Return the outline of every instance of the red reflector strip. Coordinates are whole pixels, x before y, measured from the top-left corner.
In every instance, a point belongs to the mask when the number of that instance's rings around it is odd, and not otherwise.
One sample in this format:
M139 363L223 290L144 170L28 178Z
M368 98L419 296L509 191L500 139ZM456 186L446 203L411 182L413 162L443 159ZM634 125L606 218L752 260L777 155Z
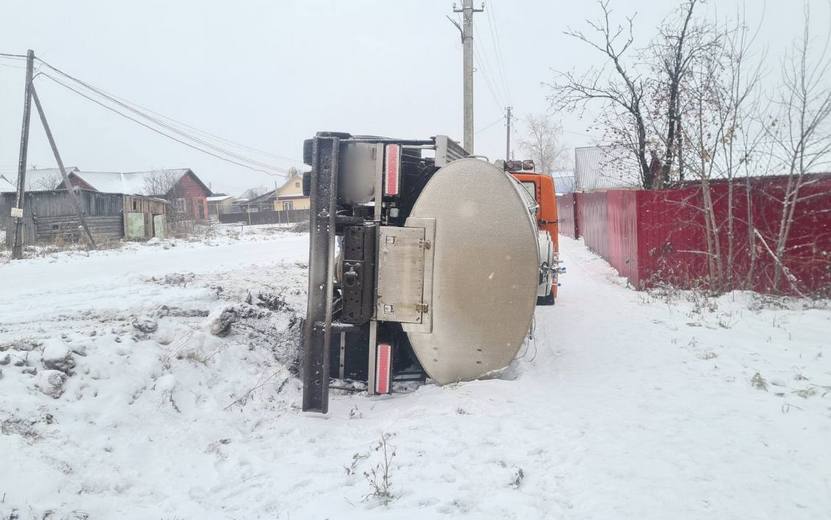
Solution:
M382 343L378 345L377 353L376 374L376 394L386 394L390 393L391 373L391 345Z
M385 146L385 182L384 187L385 195L398 195L400 187L401 146L396 144L391 144Z

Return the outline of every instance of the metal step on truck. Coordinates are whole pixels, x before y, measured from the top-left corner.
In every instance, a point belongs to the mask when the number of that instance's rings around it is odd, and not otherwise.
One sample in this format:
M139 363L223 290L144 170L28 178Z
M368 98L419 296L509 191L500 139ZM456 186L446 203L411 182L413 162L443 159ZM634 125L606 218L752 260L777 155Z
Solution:
M476 379L505 368L513 360L529 332L538 298L551 295L556 282L556 254L550 232L538 224L541 197L525 188L503 167L472 156L445 135L417 141L322 131L304 143L304 161L312 168L304 177L304 190L311 202L308 304L303 329L303 410L327 413L330 380L365 382L368 394L390 393L394 381L432 379L437 385Z

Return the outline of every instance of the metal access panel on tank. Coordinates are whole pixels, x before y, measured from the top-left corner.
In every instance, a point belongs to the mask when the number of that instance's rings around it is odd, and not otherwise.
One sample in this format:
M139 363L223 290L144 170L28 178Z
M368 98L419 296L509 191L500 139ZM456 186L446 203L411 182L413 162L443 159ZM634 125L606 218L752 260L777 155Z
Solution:
M432 282L432 273L426 272L426 258L431 251L430 246L433 236L427 236L427 229L416 227L394 227L384 226L380 228L379 245L376 316L377 320L403 323L422 324L426 322L429 330L430 317L429 310L430 302L425 300L425 280Z

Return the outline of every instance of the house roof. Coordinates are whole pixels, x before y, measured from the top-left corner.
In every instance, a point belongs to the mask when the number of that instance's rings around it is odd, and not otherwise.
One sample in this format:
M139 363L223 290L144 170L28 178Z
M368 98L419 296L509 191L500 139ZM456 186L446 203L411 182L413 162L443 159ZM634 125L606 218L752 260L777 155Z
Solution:
M267 200L276 198L276 190L272 190L256 197L252 198L247 201L249 203L257 203L267 201Z
M10 180L4 176L5 175L0 174L0 192L12 192L16 191L16 185Z
M164 195L156 193L148 193L148 184L155 175L171 175L174 182L178 182L190 169L168 169L140 172L103 172L75 171L74 175L88 184L99 192L110 193L118 193L140 195Z
M54 189L62 183L62 176L59 168L39 168L35 169L27 169L26 176L26 191L49 191ZM9 191L6 182L12 185L11 191L16 191L17 172L11 172L7 171L0 175L0 191L4 192ZM67 174L77 173L78 167L65 167Z
M234 199L234 197L230 195L219 195L215 196L210 196L205 199L209 202L218 202L225 201L230 199Z

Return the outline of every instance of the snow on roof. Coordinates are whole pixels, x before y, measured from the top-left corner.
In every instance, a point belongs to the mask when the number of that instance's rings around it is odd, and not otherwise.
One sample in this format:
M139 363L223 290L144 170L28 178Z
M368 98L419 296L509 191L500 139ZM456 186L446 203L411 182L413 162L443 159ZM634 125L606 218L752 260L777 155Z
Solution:
M247 201L250 202L258 202L262 201L267 200L272 197L276 197L276 191L278 190L271 190L252 198Z
M209 202L218 202L223 201L234 198L233 196L229 195L221 195L219 196L211 196L206 199Z
M149 193L153 177L164 176L171 176L171 182L177 182L190 170L186 168L180 169L167 169L138 172L98 172L76 171L75 175L84 181L97 191L105 193L117 193L139 195L166 195L162 193Z
M16 192L16 187L14 183L3 175L0 173L0 193L5 192Z
M26 191L44 191L53 190L61 184L62 180L62 176L58 168L39 168L35 169L27 169L26 176ZM3 180L0 180L0 191L4 192L7 191L16 191L17 172L5 172L0 176L12 185L12 189L9 190ZM66 167L67 174L78 173L78 167Z

